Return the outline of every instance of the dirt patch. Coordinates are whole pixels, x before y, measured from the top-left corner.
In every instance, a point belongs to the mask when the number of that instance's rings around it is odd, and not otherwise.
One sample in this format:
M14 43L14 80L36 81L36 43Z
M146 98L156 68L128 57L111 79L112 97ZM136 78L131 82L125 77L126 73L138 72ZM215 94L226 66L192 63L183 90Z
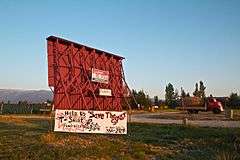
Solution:
M153 113L143 114L141 114L145 116L143 117L154 119L168 119L177 120L181 120L185 118L187 118L189 120L219 120L224 121L233 120L229 118L228 118L224 112L223 112L220 114L215 114L211 112L199 112L199 114L188 114L187 112L183 111L179 111L177 112L157 112ZM236 114L235 117L236 119L234 120L239 120L237 119L239 115Z
M182 111L178 111L180 112L159 112L151 113L133 114L131 117L131 122L144 123L164 124L183 124L183 119L187 118L189 125L193 125L205 127L240 127L240 123L238 119L234 119L226 118L225 114L224 113L218 114L214 114L210 112L201 112L198 114L188 114Z

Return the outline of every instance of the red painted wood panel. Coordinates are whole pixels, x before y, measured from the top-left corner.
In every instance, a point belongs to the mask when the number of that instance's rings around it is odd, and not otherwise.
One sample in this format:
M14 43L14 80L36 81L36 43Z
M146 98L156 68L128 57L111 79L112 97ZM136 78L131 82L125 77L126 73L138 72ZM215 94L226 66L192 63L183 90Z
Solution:
M121 102L123 98L125 90L124 86L123 75L122 63L123 57L119 56L103 51L73 42L60 38L52 36L47 38L48 62L48 82L49 86L54 88L54 103L55 109L65 109L88 110L107 110L118 111L122 110ZM109 72L109 84L93 82L91 80L92 68L103 70ZM99 95L99 88L110 89L112 92L112 96L108 97Z

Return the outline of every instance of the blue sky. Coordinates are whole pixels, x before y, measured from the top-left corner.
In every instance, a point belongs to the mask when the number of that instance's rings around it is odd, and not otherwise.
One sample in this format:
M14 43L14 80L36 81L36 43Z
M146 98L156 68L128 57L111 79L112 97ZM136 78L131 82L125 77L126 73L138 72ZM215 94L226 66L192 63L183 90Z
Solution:
M45 38L50 35L58 36L124 56L126 59L124 63L125 72L127 80L131 88L139 89L143 89L152 96L157 95L163 98L165 91L165 87L170 81L178 90L181 86L188 92L192 93L196 82L202 79L207 87L207 94L211 93L216 96L223 96L228 95L232 92L240 92L240 13L240 0L151 0L147 1L143 0L120 0L116 1L112 0L84 1L34 1L0 0L0 71L1 75L0 82L0 88L37 89L48 89L47 76L46 42Z

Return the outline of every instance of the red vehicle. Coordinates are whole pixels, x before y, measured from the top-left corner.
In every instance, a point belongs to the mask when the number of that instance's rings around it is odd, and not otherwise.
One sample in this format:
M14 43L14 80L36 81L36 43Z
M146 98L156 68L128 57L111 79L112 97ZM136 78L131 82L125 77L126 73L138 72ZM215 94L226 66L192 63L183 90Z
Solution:
M223 108L223 107L221 102L214 98L210 97L206 98L192 97L186 97L182 99L182 105L183 109L188 111L189 113L193 113L197 114L200 111L211 111L216 114L218 114L225 110Z

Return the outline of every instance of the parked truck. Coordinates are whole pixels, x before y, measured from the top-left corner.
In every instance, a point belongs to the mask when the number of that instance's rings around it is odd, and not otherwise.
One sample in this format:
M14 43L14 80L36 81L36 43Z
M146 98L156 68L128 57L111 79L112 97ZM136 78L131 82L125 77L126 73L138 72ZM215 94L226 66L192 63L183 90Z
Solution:
M200 111L211 111L216 114L218 114L225 110L223 108L223 107L221 102L214 98L210 97L206 98L194 97L184 97L186 98L182 98L182 105L183 109L188 111L189 113L193 113L197 114Z

